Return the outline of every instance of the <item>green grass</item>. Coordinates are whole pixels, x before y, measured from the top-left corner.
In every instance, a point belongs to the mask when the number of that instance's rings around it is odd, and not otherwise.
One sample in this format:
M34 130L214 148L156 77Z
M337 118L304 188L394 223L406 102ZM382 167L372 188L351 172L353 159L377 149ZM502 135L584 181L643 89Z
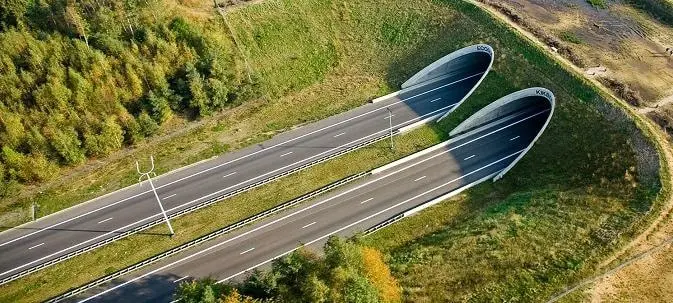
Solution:
M573 32L565 31L560 34L560 38L565 41L575 44L581 44L585 42Z
M603 9L607 8L607 4L605 0L588 0L586 1L594 7Z
M594 89L562 69L558 64L473 6L462 2L421 0L413 3L399 0L369 1L338 1L298 0L290 1L266 1L229 12L228 17L268 97L218 116L180 135L147 143L133 152L156 155L161 172L228 150L262 141L278 131L353 108L390 91L422 67L455 49L482 41L495 47L497 57L494 69L473 96L443 124L421 129L397 140L398 153L390 153L383 142L173 221L178 234L171 239L149 234L166 232L163 225L0 287L0 302L38 301L145 258L355 172L363 171L447 138L445 132L492 100L518 89L542 85L554 91L559 101L554 119L537 145L502 182L481 185L462 197L383 230L366 240L386 250L410 301L447 298L482 300L540 298L589 272L601 254L614 248L613 235L627 235L641 222L652 205L658 171L636 155L632 147L640 137L632 122L605 101ZM127 156L109 162L70 186L41 195L43 210L50 212L135 181L133 157ZM555 245L567 246L555 254L542 250ZM458 267L460 256L468 266Z

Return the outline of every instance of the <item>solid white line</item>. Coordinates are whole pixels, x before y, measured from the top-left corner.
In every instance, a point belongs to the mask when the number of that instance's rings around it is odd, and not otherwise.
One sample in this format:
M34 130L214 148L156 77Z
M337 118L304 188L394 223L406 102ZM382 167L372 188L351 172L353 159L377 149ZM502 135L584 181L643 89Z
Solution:
M257 154L286 144L328 129L351 121L373 113L377 111L386 109L386 108L409 100L452 85L483 74L484 73L478 73L437 87L412 96L372 110L355 116L339 122L293 138L258 151L250 153L235 159L233 159L192 174L161 185L157 185L156 190L185 180L231 163L239 161ZM41 229L14 239L1 243L0 242L0 247L14 242L60 225L67 223L85 216L127 201L147 193L153 192L148 190L106 205L94 210L87 212L66 220L62 221Z
M230 173L226 175L222 176L222 178L225 178L233 175L237 173L238 172L233 172L231 173Z
M472 155L466 158L464 158L464 161L471 159L475 157L476 157L476 155Z
M341 132L343 133L340 133L334 136L334 138L336 138L345 134L345 132Z
M360 204L364 204L374 199L375 198L370 198L361 202L360 203Z
M317 223L318 222L313 221L315 222L313 222L302 227L302 229L309 227Z
M106 219L105 219L101 221L97 222L97 224L100 224L108 221L114 219L111 217Z
M189 276L185 276L185 277L180 278L173 281L173 283L178 283L178 282L183 280L189 278Z
M78 302L85 302L125 286L129 284L185 261L206 253L228 243L241 238L291 217L312 209L354 191L369 185L370 184L427 161L432 158L428 158L386 175L328 198L302 209L261 225L246 232L240 234L175 261L136 277L84 299ZM475 173L515 155L522 151L519 151L510 155L450 181L383 210L348 225L309 242L303 245L309 245L328 237L333 234L383 213L419 197L458 180ZM293 251L300 247L297 247L282 254L217 282L219 283L223 282L252 269L269 262L277 258ZM446 151L437 155L443 155Z
M240 253L238 254L241 255L245 254L254 250L256 248L252 247L254 248L251 248Z
M163 198L164 199L168 199L173 197L177 195L178 194L172 194Z
M441 98L437 98L432 100L431 99L430 103L433 103L437 101L441 100Z
M279 156L282 157L292 154L294 152L291 152L293 151L285 153L281 155Z
M509 140L512 141L517 139L521 136L517 136L512 138Z
M414 180L414 182L420 181L421 180L427 177L425 176L421 176L423 177L420 177Z
M34 246L33 246L27 249L31 250L37 247L44 245L45 243L44 242L39 244Z
M160 216L161 212L151 216L150 216L117 229L110 232L82 242L72 246L30 262L4 272L0 274L0 276L35 263L73 248L95 240L99 238L104 237L144 221ZM444 152L449 152L478 140L507 128L527 120L546 112L550 110L542 111L502 127L456 146ZM205 198L212 196L236 186L238 185L234 185L229 187L201 197L191 201L167 210L168 212L190 204ZM429 158L405 168L405 169L417 164L422 163L442 154L437 155ZM265 174L261 175L251 179L252 180L264 176ZM356 142L364 138L362 138L351 142ZM376 134L377 133L364 137L366 138ZM427 114L431 116L434 112ZM378 132L385 132L387 129ZM349 142L342 147L350 144ZM445 107L446 108L453 106L453 105ZM424 117L421 116L415 119ZM380 178L385 178L387 175ZM283 169L282 167L277 170ZM441 111L441 109L436 111ZM341 148L338 147L334 149ZM272 172L266 174L274 173Z

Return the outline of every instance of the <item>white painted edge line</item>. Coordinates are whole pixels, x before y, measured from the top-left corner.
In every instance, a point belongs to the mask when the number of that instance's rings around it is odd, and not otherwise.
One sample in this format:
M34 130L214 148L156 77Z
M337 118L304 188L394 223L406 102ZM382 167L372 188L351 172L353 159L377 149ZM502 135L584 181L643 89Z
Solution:
M105 219L98 222L96 223L99 224L100 224L108 221L114 219L111 217L106 219Z
M449 86L476 76L476 74L433 89L409 97L378 108L373 109L369 111L324 127L293 138L271 146L222 163L178 179L165 184L157 185L156 190L182 181L220 167L252 156L257 154L305 137L370 114L380 110L385 110L387 107L395 105L428 93L441 88ZM0 247L30 236L77 219L90 214L129 200L152 191L148 190L103 206L97 209L90 211L84 213L30 233L2 243L0 243ZM81 206L121 191L130 189L138 184L134 184L108 194L80 203L74 207ZM35 223L33 222L28 222L12 228L11 228L0 233L0 234L24 227ZM55 215L73 209L68 208L38 219L36 222L42 220L46 219ZM158 179L171 174L171 171L158 177ZM198 162L206 162L210 159L206 159Z
M354 140L350 142L321 153L312 156L296 162L258 176L242 182L203 196L182 204L166 210L167 213L194 203L201 200L211 197L253 180L255 180L305 161L309 160L338 149L342 148L380 133L388 132L390 128L386 127L386 128L361 138ZM0 274L1 276L25 267L63 252L96 240L125 229L134 225L162 215L162 213L156 213L156 214L126 225L104 234L86 240L56 252L8 270ZM432 115L449 107L447 106L426 114L427 115ZM422 116L409 120L411 121L424 117ZM409 122L408 121L398 124L398 126Z
M361 202L360 203L360 204L364 204L368 202L373 200L375 198L370 198L365 200Z
M28 250L32 250L32 249L36 248L45 244L44 242L41 243L28 248Z
M302 227L302 229L304 229L313 225L317 223L316 221L313 222L308 224Z
M462 134L441 143L435 145L426 149L410 155L374 169L372 170L372 174L378 174L393 167L397 166L410 161L417 158L428 154L445 147L457 141L465 138L475 133L480 132L492 126L489 124L484 126ZM546 112L547 110L540 112L536 113L529 116L506 125L486 134L486 135L478 137L478 139L504 129L532 118L536 116ZM501 124L496 121L494 121L495 124ZM468 143L474 142L471 139ZM462 144L458 146L461 146L466 143Z
M399 133L405 133L420 127L436 120L446 112L441 112L429 117L411 124L403 127L399 129ZM452 105L449 109L449 110L455 106L456 105Z
M421 177L420 177L414 180L414 182L417 182L426 178L428 176L423 176Z
M435 205L447 199L457 195L461 193L466 190L486 181L499 173L499 171L492 174L486 176L474 182L468 184L460 188L449 193L445 194L425 203L413 208L406 211L403 214L404 217L407 217L427 208Z
M390 93L386 95L375 98L370 101L370 103L377 103L385 100L416 89L430 84L444 80L452 76L448 75L446 76L438 77L425 82L421 83ZM450 85L472 78L479 75L484 73L478 73L459 80L457 80L446 85L441 86L435 89L441 88Z
M239 255L241 255L245 254L254 250L255 249L254 247L252 248L248 249L239 253Z
M468 157L464 158L464 161L471 159L477 156L473 154L474 155L472 155Z
M348 228L379 215L392 209L407 203L423 195L454 182L465 176L462 177L455 179L443 184L436 187L430 190L417 195L413 197L398 203L376 213L359 220L313 240L303 244L302 246L307 246L312 244ZM300 248L298 247L293 249L269 259L235 274L218 281L216 283L221 283L226 281L260 266L270 262L274 260L292 252ZM511 157L516 154L522 152L520 151L506 157L496 161L488 165L469 173L471 174L489 166Z
M153 270L108 289L84 299L78 302L86 302L90 300L139 280L153 274L208 252L237 239L241 238L291 217L318 206L351 192L359 189L377 181L427 161L433 158L429 158L421 161L389 174L348 190L287 215L264 224L214 245ZM477 172L513 156L521 151L502 158L455 179L403 201L389 207L376 213L352 223L304 244L306 246L321 240L341 231L407 203L415 199ZM223 282L287 254L299 248L300 247L296 247L271 259L267 260L247 269L219 281L218 283Z
M78 302L85 302L109 292L129 284L170 267L208 252L230 242L241 238L282 221L286 219L310 210L321 205L364 187L376 182L423 163L452 150L448 150L443 153L438 154L394 171L370 181L364 183L345 191L332 196L289 214L261 225L211 246L163 266L131 279L120 284L84 299ZM465 176L487 167L505 159L505 158L494 162L475 171L464 175ZM399 204L401 205L415 198L413 198ZM456 181L454 179L445 185ZM306 245L318 241L315 240ZM261 264L270 262L272 259ZM328 234L326 237L332 234ZM290 251L289 252L293 251L297 248Z
M189 276L184 276L184 277L174 280L173 283L177 283L185 279L189 278Z

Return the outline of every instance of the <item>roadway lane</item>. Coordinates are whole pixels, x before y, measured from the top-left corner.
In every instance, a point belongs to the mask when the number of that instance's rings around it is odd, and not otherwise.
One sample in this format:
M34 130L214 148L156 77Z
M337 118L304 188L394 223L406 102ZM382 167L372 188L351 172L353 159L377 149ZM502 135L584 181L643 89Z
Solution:
M455 138L449 145L406 163L395 166L311 203L264 220L203 245L166 259L138 272L114 281L74 298L68 301L111 302L169 302L176 286L182 280L209 276L224 281L235 277L295 249L303 243L317 250L331 234L347 236L375 225L397 214L438 197L494 175L504 168L529 145L548 117L549 109L529 108L472 132Z
M266 142L231 153L201 164L160 177L155 182L167 212L174 213L191 206L295 169L312 161L336 154L362 142L386 135L389 130L387 107L393 111L393 124L396 129L448 110L465 96L480 79L484 73L467 70L440 81L434 82L374 104L368 104L348 112L281 134ZM113 194L34 223L0 233L0 279L7 277L86 246L103 241L115 235L160 217L159 209L147 183L141 186L134 186Z

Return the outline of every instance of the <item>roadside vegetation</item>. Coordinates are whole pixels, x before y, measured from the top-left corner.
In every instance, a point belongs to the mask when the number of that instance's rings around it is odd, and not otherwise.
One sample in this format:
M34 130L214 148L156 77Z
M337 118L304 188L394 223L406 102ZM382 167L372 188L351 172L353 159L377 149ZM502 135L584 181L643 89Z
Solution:
M175 298L188 303L208 303L221 302L226 303L249 302L304 302L308 303L371 302L392 303L401 301L401 290L386 264L380 251L332 236L323 247L324 255L319 255L307 249L302 248L273 262L269 271L256 271L239 283L216 284L216 280L208 278L182 283L176 291Z
M208 157L223 151L261 141L279 131L352 108L393 90L420 68L455 49L475 43L490 43L496 51L495 67L475 94L446 121L396 138L396 151L392 153L384 141L175 220L176 235L170 239L161 235L166 226L159 226L0 287L0 302L39 301L129 265L350 174L367 170L446 139L449 129L491 101L518 89L541 85L553 90L559 102L549 128L524 160L499 183L482 185L461 196L363 239L365 245L382 249L406 301L489 300L538 301L591 273L603 255L612 251L647 222L648 214L655 212L660 189L658 153L630 120L587 83L573 76L538 49L471 4L454 1L417 1L413 5L401 0L367 1L337 1L295 0L262 2L230 10L226 14L261 87L265 88L264 98L255 99L172 138L141 143L135 152L159 155L160 172ZM73 181L69 188L49 191L38 200L52 211L101 193L101 186L106 190L135 182L131 156L103 163L83 181Z

